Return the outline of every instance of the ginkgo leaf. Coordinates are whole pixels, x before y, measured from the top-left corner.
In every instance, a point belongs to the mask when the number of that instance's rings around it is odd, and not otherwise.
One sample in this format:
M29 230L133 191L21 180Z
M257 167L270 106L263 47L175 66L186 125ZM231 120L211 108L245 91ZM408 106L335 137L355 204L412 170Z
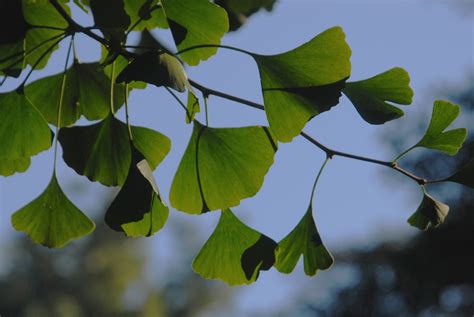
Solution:
M55 28L61 28L65 30L68 26L67 22L48 1L41 1L21 0L23 5L23 12L25 20L29 25L42 26L47 26ZM26 36L24 44L24 50L29 51L47 40L64 33L65 32L59 29L41 28L33 28L28 30ZM35 69L41 69L45 67L53 51L46 53L47 49L55 42L53 41L43 45L26 56L25 57L25 63L33 66L39 58L46 54L43 58L35 67ZM70 13L70 9L66 4L68 0L60 0L58 2L69 15ZM58 45L56 45L54 49L58 49Z
M458 171L446 179L448 181L459 183L469 187L474 188L474 159L471 159L469 162Z
M423 147L440 151L450 155L454 155L458 152L465 140L467 135L467 131L465 128L461 128L445 131L458 116L460 112L460 106L446 101L437 100L434 104L432 116L429 126L423 137L414 147Z
M117 83L136 81L140 81L152 84L159 87L164 86L172 88L180 92L184 92L186 88L190 86L188 82L187 76L185 71L178 59L171 55L165 53L149 52L135 58L116 78Z
M423 199L421 203L413 215L410 216L407 222L412 226L416 227L421 230L425 230L429 227L435 228L445 221L445 217L446 218L449 211L449 206L437 200L431 196L423 189L424 194Z
M192 47L205 44L208 45L216 45L220 44L221 39L228 30L229 27L227 14L225 10L208 0L161 0L162 12L166 18L174 39L174 41L179 51ZM198 65L202 60L206 60L217 52L217 47L211 47L209 48L201 48L184 52L180 56L186 63L192 66Z
M110 186L123 185L128 174L131 161L131 151L128 130L126 125L111 115L101 122L88 126L80 126L60 129L58 141L62 144L64 161L79 174L87 177L92 181L97 181L105 185ZM136 134L134 138L139 150L143 150L143 154L154 168L156 167L167 154L170 147L170 141L163 135L155 131L149 129L137 127L132 127L132 133ZM155 142L152 147L147 146Z
M150 167L144 156L132 145L131 149L132 155L131 163L125 183L116 197L108 209L105 216L105 222L114 230L123 232L128 236L151 236L163 227L168 217L169 209L162 201Z
M3 75L16 78L20 76L22 70L25 66L23 62L23 42L16 42L18 43L0 45L0 75Z
M6 176L10 176L16 173L21 173L26 171L29 167L31 163L31 159L29 158L6 159L3 159L0 154L0 175Z
M338 104L345 82L350 75L351 69L350 59L351 51L345 40L345 35L340 27L334 27L323 32L305 44L288 52L276 55L268 56L252 54L259 68L266 113L271 129L279 141L288 142L298 135L309 120L313 117L325 111Z
M273 163L274 155L277 149L277 144L266 127L259 126L236 128L209 128L195 121L192 135L172 183L170 194L171 205L177 209L192 214L199 214L211 210L227 208L238 205L242 199L255 195L263 184L264 177Z
M125 32L130 24L130 18L125 11L124 4L124 0L90 0L90 7L94 18L95 26L99 27L106 38L119 42L125 37Z
M89 120L100 120L105 118L110 112L111 81L102 70L98 63L79 63L75 61L72 66L66 73L66 80L63 99L61 118L61 127L69 126L78 120L82 114ZM41 112L48 122L55 125L57 124L57 113L61 96L61 90L63 78L63 73L46 77L32 83L25 88L25 93L32 102ZM123 105L125 93L123 85L114 85L114 108L116 112Z
M128 133L126 126L116 119L111 114L107 118L100 122L89 126L80 126L61 129L58 137L63 149L63 158L67 165L74 169L78 174L86 176L90 181L97 181L105 185L110 186L122 185L126 178L131 160L131 154Z
M0 94L0 116L1 120L0 129L0 160L5 161L23 160L28 158L50 148L52 143L52 133L40 112L35 108L24 94L20 94L15 91Z
M323 244L312 214L312 207L310 206L306 213L297 225L284 239L279 242L279 246L276 253L276 261L275 266L281 273L291 273L294 269L301 255L303 255L304 261L304 270L307 275L312 276L316 274L318 270L326 270L332 265L334 261L332 256Z
M206 279L219 279L231 285L252 284L258 277L260 270L269 270L272 266L275 260L274 252L277 245L274 241L244 224L228 209L224 209L221 214L218 224L212 234L193 261L193 270Z
M365 121L372 124L382 124L388 121L396 119L403 116L404 112L390 103L402 105L408 105L412 103L413 91L410 87L410 78L408 73L402 68L396 67L368 79L354 82L347 82L343 92L349 98L358 112Z
M154 130L142 127L132 126L131 125L131 129L133 137L133 143L136 149L146 158L147 162L153 171L164 159L169 152L171 147L171 142L169 138L162 134Z
M194 121L195 115L200 112L200 107L199 100L192 91L188 91L187 108L186 119L186 123L189 124Z
M74 205L66 196L63 192L58 183L55 175L54 175L45 191L38 197L30 203L16 212L12 216L12 224L15 229L26 233L35 242L51 248L58 248L64 246L71 240L79 238L92 232L96 225Z

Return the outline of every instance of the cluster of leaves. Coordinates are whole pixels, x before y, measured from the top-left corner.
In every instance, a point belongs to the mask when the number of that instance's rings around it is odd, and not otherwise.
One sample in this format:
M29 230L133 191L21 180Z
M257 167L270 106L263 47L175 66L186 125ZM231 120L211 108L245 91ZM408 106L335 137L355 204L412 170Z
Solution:
M248 16L261 8L271 9L273 1L152 0L75 0L72 4L65 0L36 1L20 0L1 3L1 22L15 16L15 32L0 33L0 75L18 78L29 65L30 69L17 90L0 94L0 174L6 176L25 171L30 165L31 157L61 143L64 162L79 174L107 186L121 186L120 191L106 211L105 220L109 227L128 236L152 236L165 225L169 211L159 192L152 173L170 151L171 142L166 136L149 128L132 126L128 117L128 94L133 89L142 88L147 84L162 87L175 96L186 113L186 122L195 126L171 187L170 203L176 209L193 215L222 209L219 224L194 261L193 269L204 277L221 279L232 285L253 283L261 271L274 267L284 273L292 272L302 254L306 275L312 275L331 266L333 259L318 232L312 210L312 197L322 169L334 154L372 162L393 168L417 181L423 189L424 199L408 222L421 229L435 227L444 221L449 208L428 194L424 185L431 182L451 181L473 186L474 162L444 180L426 181L398 167L397 160L414 148L423 147L440 151L450 155L456 154L466 138L466 129L446 130L459 114L460 107L446 101L436 101L428 129L419 142L391 162L383 162L334 151L313 140L328 156L316 179L308 209L294 229L278 243L241 222L229 208L239 205L241 200L257 194L272 164L280 142L289 142L299 135L308 121L337 105L342 94L348 97L362 118L370 124L381 124L403 116L403 111L395 105L410 105L413 96L407 72L400 68L393 68L368 79L348 82L351 75L350 48L340 27L331 28L291 51L269 56L220 45L220 40L229 29L229 16ZM213 128L197 120L194 115L200 111L200 102L216 92L189 80L183 65L194 66L214 55L220 47L239 51L254 59L259 70L265 111L270 125L235 128ZM60 247L93 231L95 224L68 199L61 189L54 169L52 178L44 193L12 215L13 227L27 234L36 242L49 247ZM103 59L95 63L80 63L75 56L70 66L69 61L75 33L82 33L99 42L105 50ZM46 66L51 53L62 40L71 37L64 72L26 84L31 72ZM171 51L152 38L148 32L155 28L170 29L177 51ZM68 5L76 5L93 16L95 25L87 28L77 24L71 17ZM133 31L143 32L138 53L127 50L127 37ZM125 104L126 123L116 118L115 112ZM96 123L86 126L73 126L81 116ZM188 104L182 103L174 91L188 94ZM249 104L253 103L221 93L217 95ZM56 126L56 134L51 131L50 126ZM203 93L200 99L195 89Z

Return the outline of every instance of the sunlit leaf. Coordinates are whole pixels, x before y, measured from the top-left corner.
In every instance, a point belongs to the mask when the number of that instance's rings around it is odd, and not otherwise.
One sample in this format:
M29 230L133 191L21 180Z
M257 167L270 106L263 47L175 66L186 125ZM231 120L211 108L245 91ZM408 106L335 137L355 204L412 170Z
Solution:
M94 18L95 26L99 27L106 38L119 42L124 38L125 32L130 25L130 18L125 11L124 6L124 0L90 0L90 7Z
M131 150L128 129L126 125L111 115L101 122L88 126L80 126L60 129L59 140L63 149L63 157L65 162L79 174L87 177L92 181L97 181L108 186L123 185L129 172L131 161ZM160 133L146 128L132 126L131 129L136 148L143 154L153 169L161 162L170 150L170 142L168 138Z
M443 223L449 211L449 206L437 200L431 196L424 190L424 196L422 201L420 205L413 215L409 216L408 223L411 225L421 230L425 230L429 227L435 228Z
M351 51L345 40L345 35L340 27L334 27L323 32L305 44L286 53L268 56L253 54L259 68L266 113L272 131L280 142L288 142L298 135L309 120L313 117L325 111L338 104L346 79L350 76L351 67L350 60Z
M197 255L193 262L193 270L204 278L211 279L219 279L231 285L249 284L255 281L259 274L260 270L269 270L272 266L275 260L274 250L278 246L274 241L242 223L228 208L222 211L219 222L213 233Z
M125 183L116 197L108 209L105 216L105 222L113 229L117 231L122 231L128 236L151 236L163 227L168 217L169 209L162 201L150 167L144 156L136 149L132 146L131 150L132 154L131 163Z
M196 114L200 112L200 107L199 100L195 95L193 92L189 91L188 94L187 105L186 122L187 124L191 123L194 119Z
M55 174L45 191L38 197L30 203L16 212L12 216L12 224L15 229L26 233L35 242L51 248L58 248L63 246L71 240L79 238L92 232L96 225L74 205L66 196L63 192L58 183Z
M78 120L82 114L89 120L98 120L106 118L110 112L110 91L111 81L102 70L98 63L87 63L81 64L76 61L66 73L66 82L64 93L61 117L61 127L69 126ZM26 94L33 104L38 108L49 123L56 125L57 121L57 113L59 105L63 77L63 73L49 76L32 83L25 88ZM115 85L114 90L114 107L116 112L123 104L125 94L123 85Z
M445 180L450 181L462 184L469 187L474 188L474 159L471 159L469 162L458 171Z
M208 211L226 208L238 205L242 199L255 195L263 184L264 177L273 163L274 155L277 149L277 144L270 134L267 128L258 126L237 128L210 128L202 125L195 121L193 133L177 171L171 187L170 200L172 206L187 213L198 214Z
M52 133L41 114L31 103L25 95L14 92L4 93L0 94L0 116L1 120L0 129L0 161L10 162L19 161L20 165L13 169L16 171L21 171L24 165L24 161L30 157L50 148L52 139ZM12 168L5 168L7 173Z
M349 98L362 118L369 123L374 124L382 124L388 121L396 119L403 116L404 112L400 109L392 104L408 105L412 103L413 92L409 85L410 81L409 74L403 69L397 67L365 80L347 83L343 91L345 95Z
M15 173L21 173L26 171L29 167L31 163L31 159L29 158L6 159L3 159L0 154L0 175L6 176L10 176L14 174Z
M465 128L461 128L445 131L458 116L460 112L460 106L446 101L437 100L434 104L432 116L429 126L423 137L414 147L423 147L440 151L450 155L454 155L458 152L465 140L467 135L467 131Z
M195 46L206 44L211 44L215 45L219 44L223 35L228 31L229 25L226 11L208 0L161 0L162 11L167 19L168 25L171 31L176 45L179 51ZM183 60L190 65L198 65L200 61L206 60L217 52L217 48L201 48L188 51L180 55Z
M294 269L301 255L303 255L304 261L304 270L307 275L312 276L316 274L318 270L326 270L332 265L334 261L332 256L323 244L312 214L312 207L310 206L306 213L297 225L283 240L279 242L279 246L276 253L276 261L275 266L281 273L291 273Z
M140 81L152 84L159 87L164 86L172 88L180 92L184 92L186 88L190 86L185 70L177 58L165 53L149 52L137 57L117 76L116 81L118 83L126 82L127 83L134 81Z

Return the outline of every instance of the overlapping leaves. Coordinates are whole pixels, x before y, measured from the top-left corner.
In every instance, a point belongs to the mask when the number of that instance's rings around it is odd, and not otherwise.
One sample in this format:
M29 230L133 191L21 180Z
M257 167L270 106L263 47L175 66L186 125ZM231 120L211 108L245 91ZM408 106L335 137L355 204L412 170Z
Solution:
M110 80L102 70L98 63L86 63L82 64L75 61L71 67L65 73L66 78L62 104L61 121L61 127L69 126L78 120L82 114L89 120L98 120L106 118L110 112L110 98L111 92L110 85ZM43 78L27 86L25 90L28 97L32 102L41 112L47 121L52 124L57 124L57 115L61 93L61 87L63 79L63 73ZM116 110L123 105L125 93L123 85L115 85L114 90L114 105Z
M329 109L337 104L346 80L350 76L351 68L350 59L351 51L345 40L345 36L340 26L326 30L298 48L282 54L270 56L252 54L257 63L260 72L261 82L266 114L272 131L280 142L288 142L298 135L309 120L313 117Z
M230 285L250 284L256 280L261 270L269 270L275 261L275 256L274 252L277 246L276 242L266 236L242 223L228 208L221 211L219 222L212 234L193 261L193 270L205 278L210 279L219 279L224 281Z
M273 163L274 155L277 149L276 143L266 127L220 128L209 128L195 121L192 135L177 171L171 187L170 200L172 206L187 213L198 214L208 211L232 207L238 205L242 199L255 195L263 184L264 177Z

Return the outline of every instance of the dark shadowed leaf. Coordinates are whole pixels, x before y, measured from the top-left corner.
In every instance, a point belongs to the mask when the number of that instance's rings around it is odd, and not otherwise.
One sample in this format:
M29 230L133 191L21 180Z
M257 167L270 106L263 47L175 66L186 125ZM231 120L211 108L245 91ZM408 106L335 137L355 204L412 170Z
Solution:
M23 15L22 6L22 2L17 0L12 0L8 1L0 1L0 46L6 44L12 44L22 42L26 34L28 27Z
M266 9L267 11L271 11L276 0L216 0L215 3L223 8L227 11L229 19L230 30L234 31L238 29L246 22L247 18L261 9Z
M462 184L469 187L474 188L474 159L471 159L469 162L458 171L445 180L450 181Z
M270 269L274 262L274 251L277 245L274 241L242 223L228 208L222 211L219 222L213 233L204 245L196 257L193 262L193 270L204 278L211 279L219 279L231 285L252 284L257 278L260 270L266 270Z
M41 114L31 103L24 94L19 94L16 91L0 94L0 117L2 121L0 125L0 161L10 162L10 168L5 168L6 173L13 168L16 171L21 171L25 166L24 161L30 157L50 148L52 139L52 133ZM20 163L14 163L15 160Z
M59 185L54 174L53 177L45 191L38 197L30 203L16 212L12 216L12 224L15 229L26 233L35 242L51 248L58 248L63 246L73 239L77 239L90 233L94 230L95 224L74 205L65 195Z
M323 32L305 44L295 49L285 53L271 56L253 54L259 68L266 114L272 130L279 141L288 142L298 135L309 120L320 113L328 110L337 104L346 80L350 75L351 68L350 61L351 50L345 41L345 35L340 27L334 27Z
M420 205L413 215L412 214L408 220L409 224L421 230L425 230L429 227L435 228L443 223L449 211L449 206L437 200L431 196L423 189L424 194L423 199Z
M105 185L110 186L123 185L129 172L131 160L131 151L128 130L126 125L111 115L110 114L107 118L100 122L89 126L81 126L61 129L59 133L59 140L63 149L63 157L65 162L79 174L87 177L92 181L97 181ZM168 138L160 133L146 128L132 126L131 128L136 148L143 154L153 169L161 162L170 150L170 142Z
M178 50L182 51L184 49L203 44L219 44L223 35L227 32L229 28L227 14L225 10L208 0L161 0L162 10L166 18ZM190 65L198 65L200 61L206 60L217 52L217 48L201 48L188 51L180 55L183 60Z
M275 266L281 273L291 273L294 269L301 255L303 255L304 261L304 270L307 275L312 276L316 274L318 270L326 270L332 265L334 261L332 256L323 244L315 223L312 213L311 204L306 213L297 225L283 240L279 242L279 246L276 253L276 261Z
M82 114L89 120L98 120L106 118L110 112L110 89L111 81L102 70L98 63L92 63L82 64L75 61L72 66L66 73L66 83L64 93L61 118L61 127L69 126L78 120ZM56 125L63 75L63 73L44 78L32 83L25 88L26 94L33 104L38 108L49 123ZM114 90L114 105L116 111L123 105L125 93L123 85L115 85Z
M114 230L123 232L128 236L151 236L163 227L168 217L169 211L167 207L162 201L150 167L144 156L132 145L131 147L132 157L130 166L126 180L120 191L108 209L105 216L105 222Z
M116 78L117 83L136 81L140 81L152 84L159 87L164 86L172 88L180 92L184 92L186 88L190 86L188 82L187 76L185 71L179 60L169 54L163 53L150 52L142 55L133 60Z
M124 38L125 32L130 25L130 18L125 11L124 6L124 0L90 0L90 6L94 18L95 26L99 27L106 38L110 39L119 43Z
M131 154L128 133L126 126L111 115L101 122L88 126L81 126L61 129L59 133L59 140L63 149L63 158L67 165L74 169L78 174L86 176L90 181L97 181L105 185L110 186L122 185L125 181L131 161Z
M460 112L460 106L446 101L437 100L434 104L432 116L429 126L423 137L414 147L423 147L440 151L450 155L454 155L458 152L465 140L467 135L467 131L465 128L461 128L445 131L458 116Z
M263 184L264 177L273 163L274 155L277 149L277 144L270 134L267 128L258 126L237 128L208 128L195 121L194 130L173 181L170 193L170 201L172 206L187 213L198 214L211 210L226 208L238 205L242 199L255 195Z
M349 98L362 118L369 123L374 124L382 124L388 121L396 119L403 116L404 112L400 109L391 104L392 103L403 105L407 105L412 104L413 92L409 85L410 81L409 74L403 69L397 67L365 80L347 83L343 91L345 95Z

